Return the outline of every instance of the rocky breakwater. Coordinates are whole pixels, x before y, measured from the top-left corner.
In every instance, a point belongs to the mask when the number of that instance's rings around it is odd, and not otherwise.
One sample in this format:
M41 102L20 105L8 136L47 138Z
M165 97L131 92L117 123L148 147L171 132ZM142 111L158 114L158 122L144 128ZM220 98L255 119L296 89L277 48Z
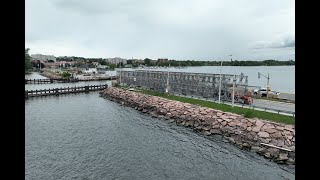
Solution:
M196 131L208 135L218 135L222 136L224 141L232 143L241 148L252 151L264 156L266 158L271 159L278 163L285 164L295 164L295 127L292 125L287 125L263 120L255 118L246 118L240 115L218 110L170 100L154 96L146 95L141 93L119 89L121 88L110 87L100 92L101 96L124 105L129 106L145 113L149 113L152 117L170 121L179 125L192 128Z

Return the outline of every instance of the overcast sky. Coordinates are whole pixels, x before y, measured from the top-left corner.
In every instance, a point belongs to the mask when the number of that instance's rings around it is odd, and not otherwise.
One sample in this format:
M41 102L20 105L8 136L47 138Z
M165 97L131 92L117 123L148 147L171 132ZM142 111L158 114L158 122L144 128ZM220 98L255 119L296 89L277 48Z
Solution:
M59 56L73 56L105 58L109 57L138 58L166 58L180 60L231 60L226 56L232 54L233 59L244 60L258 60L271 59L284 60L295 59L295 5L294 0L267 0L263 1L257 0L26 0L25 33L25 46L30 49L31 55L36 53Z

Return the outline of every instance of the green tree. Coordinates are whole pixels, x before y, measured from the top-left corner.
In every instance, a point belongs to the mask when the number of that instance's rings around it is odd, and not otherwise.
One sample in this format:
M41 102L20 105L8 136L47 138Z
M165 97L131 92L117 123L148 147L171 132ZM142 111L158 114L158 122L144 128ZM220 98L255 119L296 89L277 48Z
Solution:
M152 65L151 64L151 59L147 58L144 59L144 64L148 66Z
M107 62L104 60L102 60L98 62L102 65L107 65Z
M112 70L114 70L116 67L116 65L114 64L110 64L109 68Z
M71 74L68 72L63 72L62 76L65 80L66 79L70 78Z
M29 54L29 50L31 49L28 48L26 49L25 50L25 73L30 71L32 68L31 60L31 56Z
M127 64L134 64L133 61L134 60L127 60Z
M122 69L124 66L123 62L121 62L117 64L116 67L119 68L120 68L120 65Z

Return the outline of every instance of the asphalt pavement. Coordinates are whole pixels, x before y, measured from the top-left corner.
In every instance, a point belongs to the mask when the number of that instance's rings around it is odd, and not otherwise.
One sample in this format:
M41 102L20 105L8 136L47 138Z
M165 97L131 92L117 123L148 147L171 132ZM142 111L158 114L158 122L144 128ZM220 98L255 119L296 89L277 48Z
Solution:
M294 103L290 103L275 101L259 99L253 99L253 103L252 105L257 107L264 108L276 109L282 111L286 111L295 112L295 105Z
M250 109L253 108L257 110L270 112L275 113L277 113L285 115L294 116L295 112L295 105L294 103L290 103L277 101L266 100L260 99L253 99L253 104L249 105L240 103L235 103L234 105L239 107L250 108ZM192 98L205 100L215 102L219 102L216 100L203 98L201 97L192 96L188 95L187 96L175 94L175 95ZM222 103L230 105L233 104L230 102L222 102Z

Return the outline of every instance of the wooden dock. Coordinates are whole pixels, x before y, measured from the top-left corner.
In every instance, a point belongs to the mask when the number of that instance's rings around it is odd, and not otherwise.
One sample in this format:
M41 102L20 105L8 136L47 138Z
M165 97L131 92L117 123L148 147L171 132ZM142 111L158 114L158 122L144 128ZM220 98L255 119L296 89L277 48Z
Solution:
M40 84L57 83L71 83L85 81L94 81L111 80L115 80L116 78L115 76L112 76L103 78L89 79L25 79L25 84Z
M25 93L25 97L26 99L30 97L38 97L42 96L57 95L64 94L79 93L84 92L97 91L102 90L108 87L108 85L106 84L104 85L94 85L69 87L58 88L38 90L26 90Z
M40 84L55 83L63 83L70 82L73 80L63 79L25 79L25 84Z

